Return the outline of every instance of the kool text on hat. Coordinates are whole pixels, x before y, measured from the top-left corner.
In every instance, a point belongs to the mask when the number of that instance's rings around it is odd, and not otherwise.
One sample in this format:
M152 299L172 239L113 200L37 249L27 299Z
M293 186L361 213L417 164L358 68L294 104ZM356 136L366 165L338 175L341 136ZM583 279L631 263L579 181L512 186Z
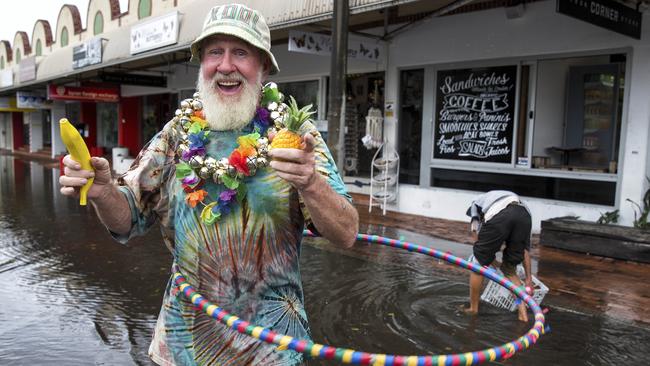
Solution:
M237 37L264 51L269 58L272 64L270 74L275 74L280 71L276 61L270 50L271 46L270 41L270 31L263 16L257 11L240 4L228 4L213 7L208 14L205 19L201 34L195 39L191 45L191 61L196 62L200 62L201 45L202 41L207 38L214 35L221 34L229 35Z

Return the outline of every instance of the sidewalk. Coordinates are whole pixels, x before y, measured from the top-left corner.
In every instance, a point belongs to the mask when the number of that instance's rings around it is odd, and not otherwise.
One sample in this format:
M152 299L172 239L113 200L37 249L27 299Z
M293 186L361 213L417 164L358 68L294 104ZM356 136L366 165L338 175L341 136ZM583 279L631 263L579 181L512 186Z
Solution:
M650 265L595 256L540 246L538 235L533 235L531 255L533 262L533 273L550 288L547 298L551 307L559 307L590 314L603 314L619 320L638 322L650 326L650 318L645 313L650 307ZM359 213L361 225L360 232L367 232L374 225L380 225L392 228L405 230L430 237L445 239L459 244L452 244L453 248L435 248L441 250L448 251L460 257L471 251L471 237L466 222L438 219L389 211L383 217L381 209L373 208L372 213L368 213L368 195L352 194Z

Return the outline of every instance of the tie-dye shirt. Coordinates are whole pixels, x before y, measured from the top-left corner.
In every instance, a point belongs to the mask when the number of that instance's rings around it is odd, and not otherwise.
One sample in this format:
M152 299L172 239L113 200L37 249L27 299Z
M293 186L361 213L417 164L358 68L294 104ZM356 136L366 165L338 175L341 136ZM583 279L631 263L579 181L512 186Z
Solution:
M132 213L132 229L128 235L114 237L124 243L131 237L143 234L156 222L160 223L164 241L172 253L175 262L190 284L212 302L250 322L301 339L310 339L310 332L304 307L299 265L300 248L303 228L310 223L309 215L296 190L280 177L269 167L258 169L254 176L246 177L247 197L242 205L235 204L231 212L212 225L204 224L200 218L201 204L193 209L184 202L185 193L175 176L176 148L179 143L172 124L168 123L148 144L139 155L129 171L118 179L119 188L127 198ZM170 279L167 286L149 352L152 359L160 365L293 365L302 363L302 355L290 350L280 351L276 346L256 340L222 325L194 306L187 300ZM301 132L311 133L316 139L315 151L317 172L323 175L336 192L350 200L327 147L314 125L306 121ZM236 138L250 130L238 131L211 131L206 154L217 159L228 156L237 145ZM202 188L208 191L211 197L217 197L224 187L209 181Z

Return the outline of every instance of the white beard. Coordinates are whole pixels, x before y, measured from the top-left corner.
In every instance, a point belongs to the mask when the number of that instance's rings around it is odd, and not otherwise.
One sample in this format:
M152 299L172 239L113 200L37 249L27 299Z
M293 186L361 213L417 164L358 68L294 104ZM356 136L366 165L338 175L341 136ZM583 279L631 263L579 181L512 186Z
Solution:
M211 80L206 80L203 76L202 68L200 69L197 84L197 90L201 97L203 104L203 111L207 122L211 129L220 131L241 129L249 123L255 115L260 96L260 90L263 72L260 70L255 85L251 85L239 72L235 72L227 77L223 74L217 72ZM222 95L217 91L216 86L217 80L226 79L231 80L236 80L242 83L242 90L239 95L231 96Z

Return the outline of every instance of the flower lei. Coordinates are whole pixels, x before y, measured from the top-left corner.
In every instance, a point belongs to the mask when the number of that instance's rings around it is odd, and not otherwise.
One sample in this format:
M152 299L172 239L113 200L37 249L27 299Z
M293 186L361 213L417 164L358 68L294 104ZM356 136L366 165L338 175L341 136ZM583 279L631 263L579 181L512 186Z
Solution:
M262 107L258 107L252 123L254 132L237 137L238 147L233 150L229 157L216 159L207 155L205 145L209 142L210 130L203 113L203 106L199 93L194 93L193 98L183 100L176 111L173 121L180 135L180 142L176 151L180 161L176 164L176 178L180 180L186 194L185 201L193 209L200 203L203 207L200 217L205 224L212 224L219 220L230 212L235 202L242 203L246 196L247 189L243 181L245 177L256 175L257 169L268 166L269 137L282 128L285 115L288 108L283 102L284 97L279 91L275 83L268 83L262 89ZM202 187L210 179L217 184L223 184L226 188L216 198L212 198Z

